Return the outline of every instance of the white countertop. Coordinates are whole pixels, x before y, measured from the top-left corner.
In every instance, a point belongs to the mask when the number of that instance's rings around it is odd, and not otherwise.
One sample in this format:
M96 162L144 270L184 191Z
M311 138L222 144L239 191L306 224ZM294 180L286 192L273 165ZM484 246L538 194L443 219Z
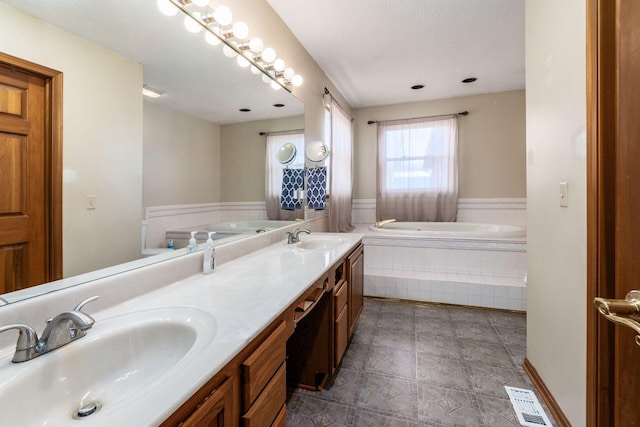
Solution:
M358 233L341 233L344 243L333 249L304 250L283 241L216 267L212 274L197 274L178 281L172 284L96 313L91 313L96 320L94 328L99 331L101 320L117 315L145 309L168 307L191 307L210 313L215 318L216 328L215 336L199 354L192 356L188 365L154 384L129 402L117 404L117 409L110 410L108 402L103 402L104 406L101 411L83 420L81 426L155 426L162 422L222 368L266 327L297 299L329 268L338 260L350 252L364 236ZM30 363L35 364L47 355L22 364L11 364L3 357L0 361L0 379L11 369L25 369ZM323 236L331 233L314 233L310 236ZM69 419L69 425L76 425L77 421ZM308 235L301 235L301 240L305 240Z

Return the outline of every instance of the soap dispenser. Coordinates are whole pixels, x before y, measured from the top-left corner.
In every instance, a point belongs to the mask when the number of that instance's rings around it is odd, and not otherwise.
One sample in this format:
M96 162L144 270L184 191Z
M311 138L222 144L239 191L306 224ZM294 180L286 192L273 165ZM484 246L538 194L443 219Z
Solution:
M208 274L213 272L215 265L215 248L211 236L216 232L208 232L208 238L205 244L204 250L203 267L203 272Z
M195 236L197 232L198 231L192 231L191 233L191 237L188 243L187 250L189 252L194 252L197 244Z

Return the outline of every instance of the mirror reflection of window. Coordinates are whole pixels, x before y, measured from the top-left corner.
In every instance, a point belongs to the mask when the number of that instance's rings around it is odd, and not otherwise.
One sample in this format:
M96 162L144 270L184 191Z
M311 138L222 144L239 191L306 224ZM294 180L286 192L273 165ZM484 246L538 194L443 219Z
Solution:
M268 219L273 220L285 220L297 218L301 218L303 214L297 211L283 211L280 207L280 198L282 187L283 168L296 168L303 169L305 165L304 158L304 130L290 130L292 131L272 132L266 134L266 165L265 170L266 192L265 196L267 215ZM295 152L292 159L289 160L287 154ZM295 149L293 150L286 144L291 144Z

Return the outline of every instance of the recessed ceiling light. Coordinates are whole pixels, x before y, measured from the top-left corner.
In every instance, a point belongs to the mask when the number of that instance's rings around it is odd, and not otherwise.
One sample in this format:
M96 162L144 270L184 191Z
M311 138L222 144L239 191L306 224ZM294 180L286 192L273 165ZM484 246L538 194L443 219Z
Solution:
M242 108L238 110L241 112L249 112L252 110L248 108Z
M478 79L474 77L469 77L471 78L466 78L462 80L462 83L472 83L476 81Z
M142 94L145 96L152 98L157 98L165 94L167 92L164 90L153 87L149 85L143 85Z
M277 103L272 105L275 107L280 108L285 106L286 105L281 103Z
M424 88L424 85L420 84L417 84L410 87L412 88L410 89L417 90Z

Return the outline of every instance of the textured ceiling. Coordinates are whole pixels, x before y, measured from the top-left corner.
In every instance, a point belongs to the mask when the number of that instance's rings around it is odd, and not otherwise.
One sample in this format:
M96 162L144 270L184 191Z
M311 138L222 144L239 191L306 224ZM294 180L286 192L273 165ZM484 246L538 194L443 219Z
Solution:
M286 0L266 0L287 24L295 35L353 107L363 107L520 89L525 87L524 24L525 0L324 0L320 1ZM478 82L462 85L461 80L467 77L478 77ZM414 84L424 84L425 88L417 91L409 89Z

